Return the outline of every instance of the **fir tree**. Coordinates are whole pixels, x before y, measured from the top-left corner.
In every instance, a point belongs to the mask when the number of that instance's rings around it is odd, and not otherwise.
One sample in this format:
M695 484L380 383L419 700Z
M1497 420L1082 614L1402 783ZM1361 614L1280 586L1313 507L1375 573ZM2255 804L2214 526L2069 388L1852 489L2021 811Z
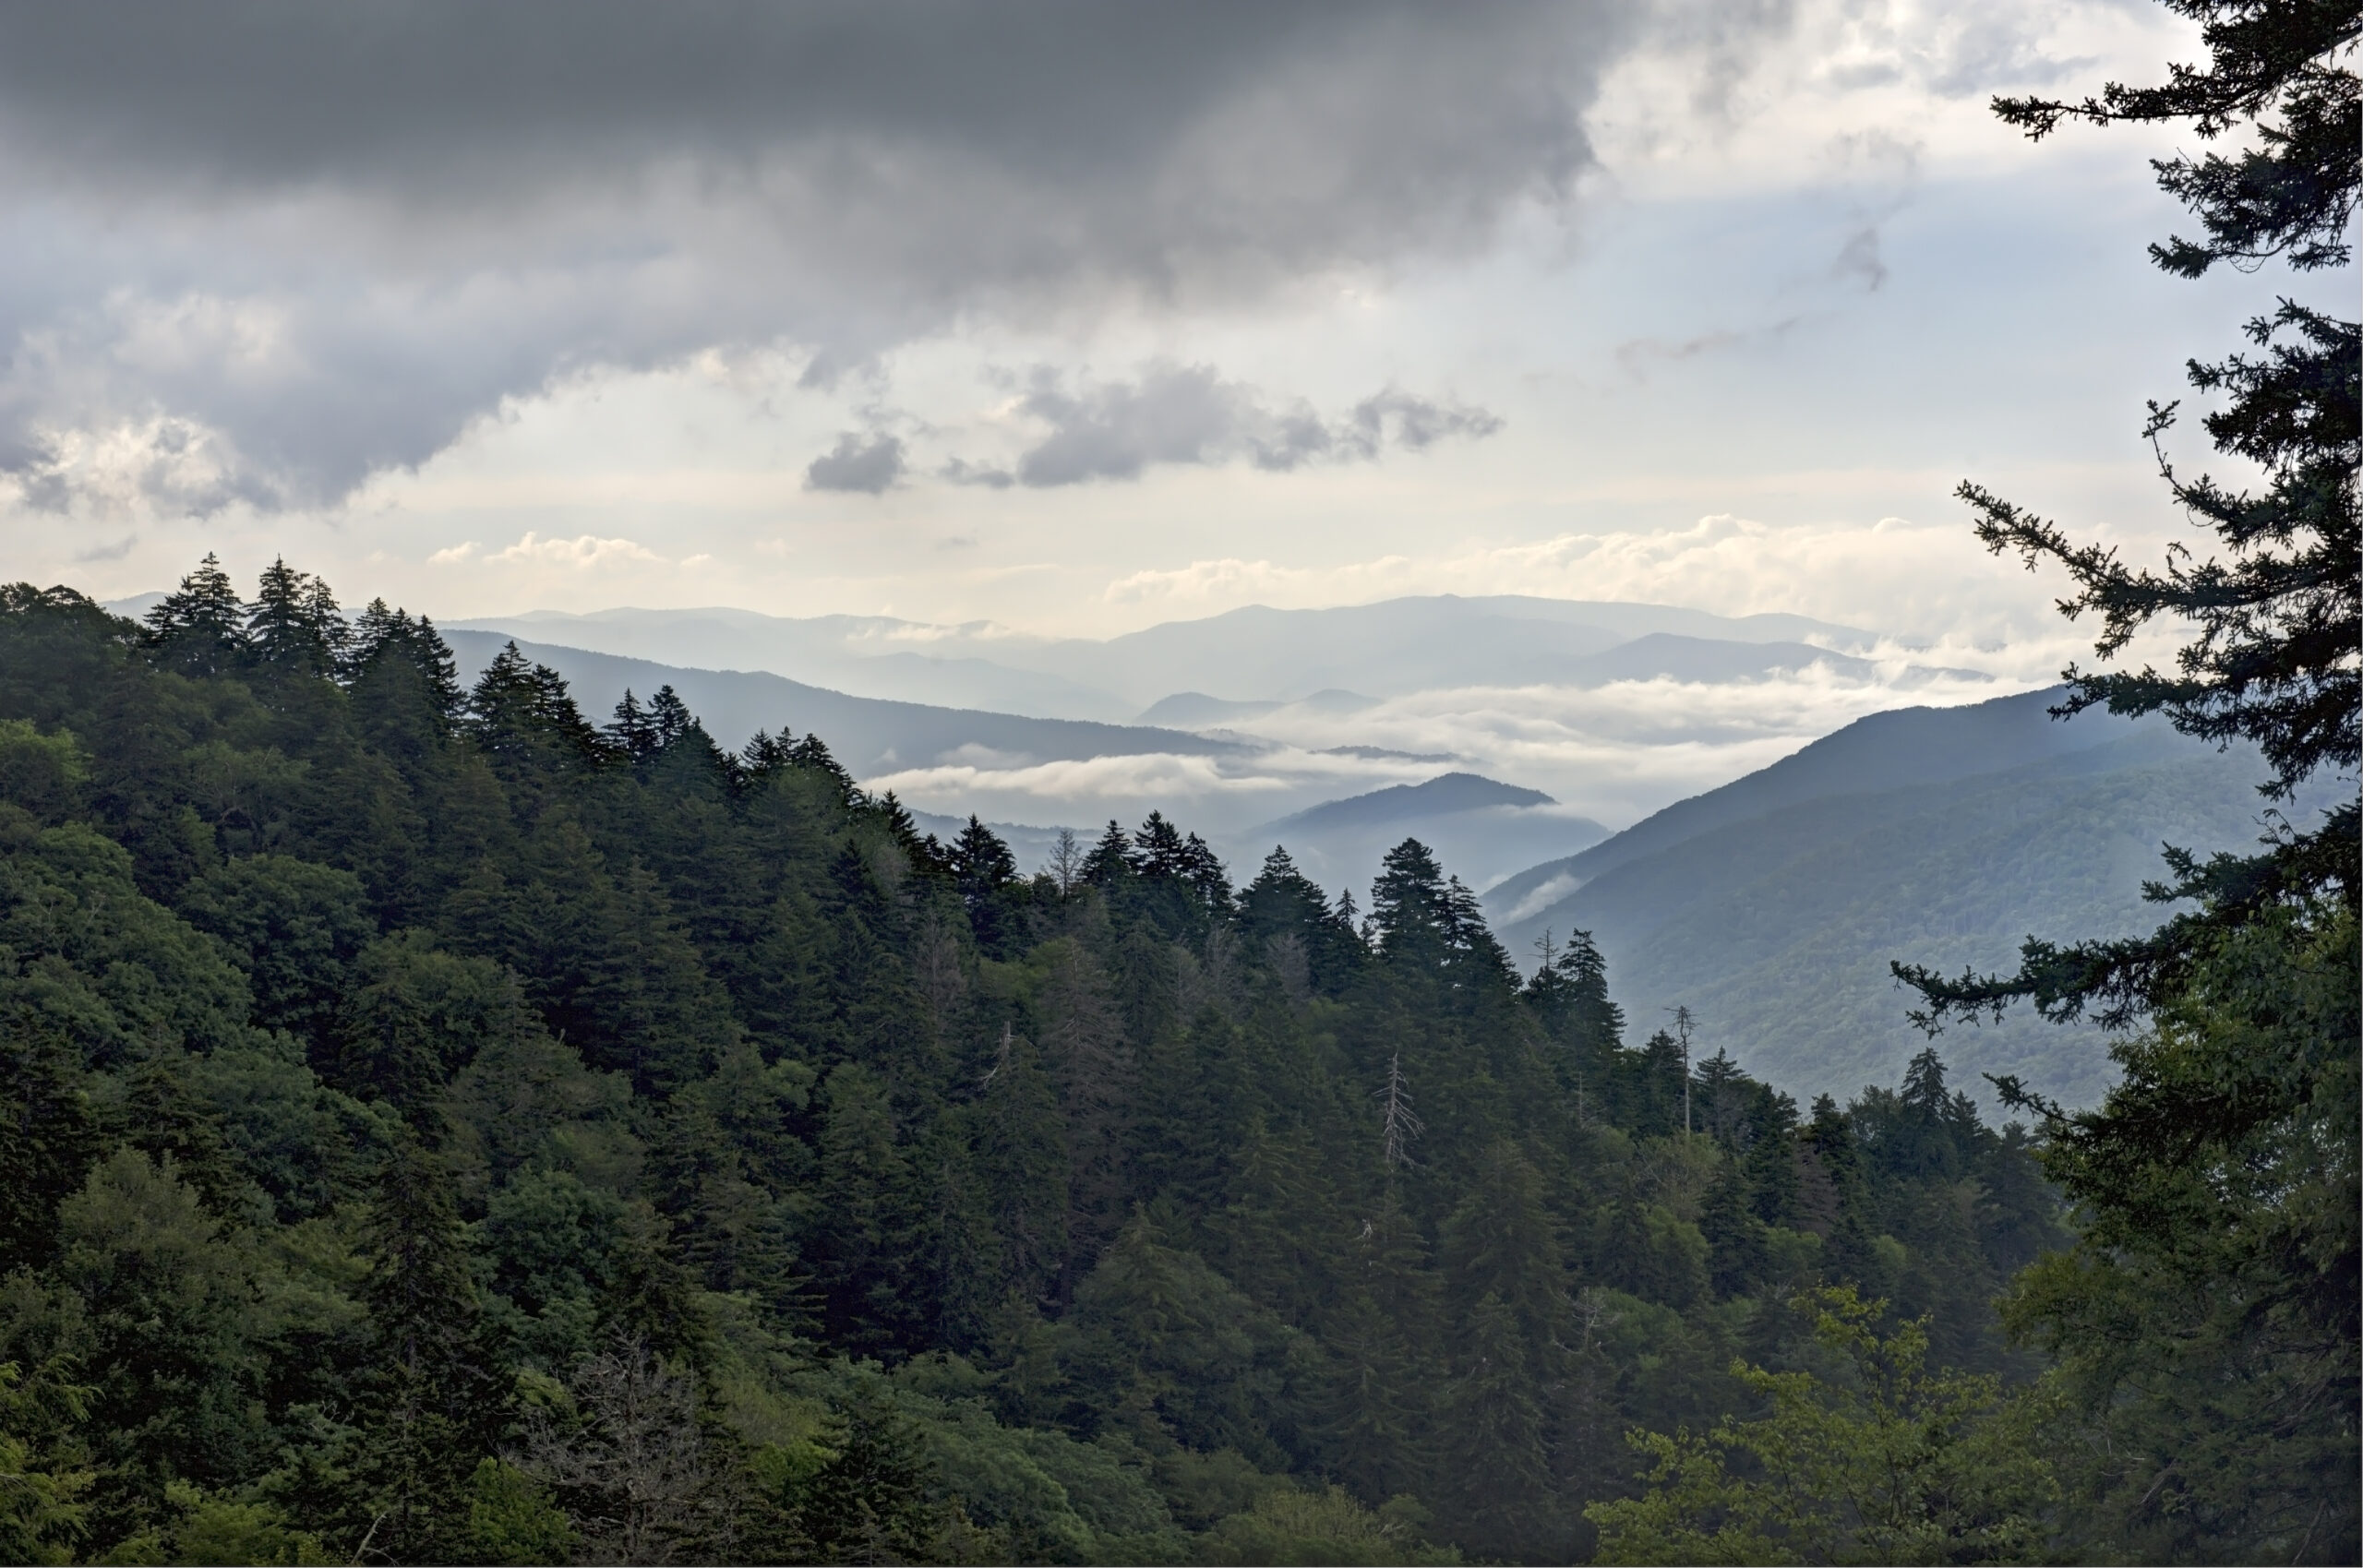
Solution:
M1117 886L1132 875L1131 841L1116 820L1111 819L1085 862L1083 874L1086 880L1105 890Z
M447 1171L434 1153L412 1139L396 1140L375 1185L371 1241L372 1267L365 1290L376 1339L365 1400L367 1437L352 1467L369 1523L364 1542L394 1561L437 1560L452 1552L466 1515L467 1481L496 1440L506 1417L505 1391L482 1341L475 1289Z
M256 601L247 614L246 642L257 663L297 675L326 676L338 669L352 636L326 582L289 568L282 557L262 573Z
M2171 880L2148 893L2192 904L2147 936L2068 943L2029 939L2017 975L1944 977L1903 964L1895 973L1923 994L1925 1026L2030 999L2046 1018L2091 1015L2129 1034L2112 1048L2124 1075L2099 1107L2069 1112L1999 1078L2005 1100L2040 1114L2045 1162L2089 1227L2076 1251L2023 1277L2010 1309L2014 1326L2058 1356L2102 1459L2079 1477L2100 1528L2138 1553L2345 1562L2357 1553L2358 1279L2363 1264L2356 1221L2357 806L2351 784L2316 822L2277 821L2258 855L2166 856ZM2112 660L2153 619L2193 626L2171 672L2070 670L2062 717L2096 705L2124 715L2162 711L2180 732L2218 742L2252 741L2273 770L2263 795L2282 804L2321 772L2352 778L2363 733L2363 531L2356 485L2363 450L2363 326L2286 298L2247 328L2260 353L2189 366L2193 389L2225 400L2202 423L2220 451L2261 476L2255 491L2185 475L2165 453L2177 407L2153 404L2147 428L2171 499L2214 538L2204 559L2177 546L2160 570L2136 567L1971 484L1961 487L1987 546L2065 569L2075 586L2062 611L2101 618L2096 654ZM2084 102L1997 100L1997 114L2039 139L2069 121L2183 124L2203 141L2237 136L2237 151L2156 162L2159 184L2197 215L2201 233L2153 246L2153 261L2179 277L2279 259L2298 274L2345 267L2363 176L2363 96L2353 66L2363 13L2351 0L2170 0L2200 26L2205 63L2174 66L2161 87L2111 86Z
M246 608L215 555L210 551L197 568L145 617L146 641L165 665L192 676L216 676L242 669L249 654Z
M611 746L625 759L635 763L643 763L652 759L660 748L656 728L646 708L627 687L618 703L609 723L603 727L603 733Z

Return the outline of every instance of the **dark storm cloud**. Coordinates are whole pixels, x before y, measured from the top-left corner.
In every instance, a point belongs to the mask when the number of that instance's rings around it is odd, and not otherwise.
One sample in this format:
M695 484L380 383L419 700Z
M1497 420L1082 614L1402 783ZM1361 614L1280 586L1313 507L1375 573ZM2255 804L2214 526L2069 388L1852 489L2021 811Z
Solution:
M1222 378L1211 366L1154 364L1133 380L1094 383L1071 390L1054 370L1038 370L1018 408L1049 430L1020 457L1014 473L956 463L944 477L969 483L1050 487L1098 480L1134 480L1154 465L1212 465L1243 460L1265 471L1288 472L1311 463L1372 460L1388 444L1418 450L1448 437L1483 437L1499 430L1502 422L1488 411L1451 401L1435 401L1391 389L1362 401L1342 420L1325 420L1307 402L1276 407L1253 386Z
M1117 302L1166 310L1264 301L1310 275L1481 249L1517 205L1564 203L1590 158L1580 119L1599 77L1637 28L1628 9L1601 6L917 4L624 6L575 4L0 7L0 454L27 495L138 494L179 508L335 498L373 470L420 462L510 399L591 368L651 366L712 346L777 342L840 367L978 312L1068 317Z
M806 488L816 491L880 495L897 482L906 469L904 442L889 434L866 437L856 432L842 433L832 450L811 461L806 471Z

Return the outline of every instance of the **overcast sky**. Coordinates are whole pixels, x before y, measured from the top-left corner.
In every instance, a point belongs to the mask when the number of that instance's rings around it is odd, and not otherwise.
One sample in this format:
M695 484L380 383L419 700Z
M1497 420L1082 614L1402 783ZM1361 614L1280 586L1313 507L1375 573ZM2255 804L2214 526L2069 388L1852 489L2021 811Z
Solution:
M2144 545L2170 532L2139 435L2142 398L2176 396L2184 358L2225 350L2275 280L2170 281L2142 256L2181 216L2150 184L2142 132L2073 133L2032 148L1985 111L1991 93L2153 78L2195 42L2154 5L2115 0L1672 0L1628 6L596 5L557 6L15 7L0 12L0 500L8 574L115 596L167 585L211 548L244 580L281 552L356 601L376 593L446 617L521 609L725 604L790 615L856 611L1094 635L1253 602L1322 605L1417 592L1518 592L1797 613L1961 645L2051 637L2050 584L1977 554L1951 485L1972 475L2085 531Z

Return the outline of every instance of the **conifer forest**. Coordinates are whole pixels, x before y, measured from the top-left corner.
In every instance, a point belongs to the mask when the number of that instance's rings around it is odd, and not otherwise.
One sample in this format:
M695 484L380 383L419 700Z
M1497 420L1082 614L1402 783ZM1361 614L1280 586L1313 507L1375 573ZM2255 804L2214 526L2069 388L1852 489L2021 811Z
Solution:
M246 584L207 557L141 621L64 586L0 588L0 1558L15 1562L2354 1562L2357 1556L2357 326L2282 301L2241 352L2192 366L2209 438L2259 479L2163 478L2197 527L2195 555L2145 569L1973 484L1961 492L1985 543L2066 576L2106 660L2144 625L2189 628L2173 669L2071 671L2069 700L2261 748L2271 809L2308 781L2345 781L2330 813L2275 817L2254 854L2162 859L2154 934L2104 941L2039 932L2015 974L1896 972L1929 1041L1897 1082L1802 1103L1717 1048L1711 1019L1627 1016L1585 930L1507 953L1451 866L1407 837L1363 896L1330 897L1281 850L1233 866L1163 810L1067 841L1036 875L977 817L947 843L856 779L795 716L726 751L668 686L597 712L514 645L467 683L433 622L282 561ZM2358 180L2355 6L2173 1L2207 29L2208 64L2088 102L2004 101L2003 118L2037 138L2141 118L2247 136L2159 170L2199 226L2155 255L2183 276L2271 255L2313 269L2346 267ZM1949 1073L1948 1044L2011 1007L2106 1026L2116 1087L2084 1107Z

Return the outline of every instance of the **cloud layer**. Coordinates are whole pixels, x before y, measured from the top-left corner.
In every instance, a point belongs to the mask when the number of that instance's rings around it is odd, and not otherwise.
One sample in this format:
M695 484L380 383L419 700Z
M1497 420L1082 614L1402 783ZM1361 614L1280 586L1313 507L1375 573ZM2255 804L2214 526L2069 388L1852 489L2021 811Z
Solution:
M0 14L0 466L32 507L196 511L334 501L373 471L417 464L512 400L598 367L645 368L715 344L784 343L807 355L820 380L978 311L1029 320L1102 309L1252 306L1324 275L1481 249L1511 211L1565 204L1591 157L1581 117L1600 78L1640 26L1623 7L1348 6L1122 7L1021 2L1005 5L406 6L312 11L240 5L162 8L126 21L74 8ZM1020 479L1101 476L1171 448L1174 383L1128 415L1079 391L1078 424L1119 437L1045 445ZM1304 439L1336 451L1361 428L1248 420L1235 409L1223 441L1284 467ZM876 442L815 463L815 486L870 490L892 467ZM1428 427L1410 406L1376 412L1415 446Z
M1670 802L1746 774L1864 715L1909 703L1939 706L1991 699L1998 686L1978 679L1903 680L1903 661L1895 660L1872 679L1847 679L1820 665L1759 681L1715 684L1658 679L1598 687L1437 688L1332 716L1301 706L1236 723L1234 732L1268 742L1270 749L1231 758L1144 753L1065 762L951 756L868 780L921 808L1048 825L1136 817L1152 805L1208 832L1228 834L1319 801L1434 777L1443 768L1412 757L1448 754L1457 766L1547 792L1571 812L1619 828Z

